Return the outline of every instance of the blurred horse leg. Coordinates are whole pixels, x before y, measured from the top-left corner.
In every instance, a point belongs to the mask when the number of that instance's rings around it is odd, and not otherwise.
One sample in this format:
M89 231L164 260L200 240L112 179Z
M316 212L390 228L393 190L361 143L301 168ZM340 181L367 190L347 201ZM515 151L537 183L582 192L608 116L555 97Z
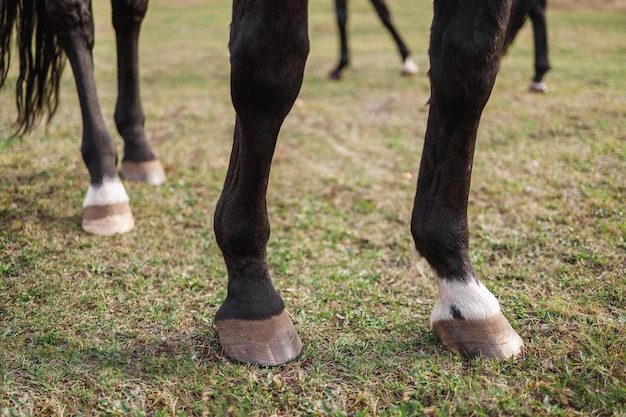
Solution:
M384 0L371 0L371 2L384 26L385 26L393 38L397 46L402 59L402 63L401 75L413 75L418 73L418 68L410 56L410 52L404 41L395 27L391 18L391 13Z
M152 151L146 140L144 129L144 116L140 99L138 53L138 43L140 28L148 6L148 0L112 0L112 20L116 34L118 74L118 96L114 115L117 129L124 140L124 152L121 169L122 176L127 179L157 185L165 181L165 174L161 165Z
M329 78L337 80L341 78L341 72L349 63L349 55L347 39L347 0L335 0L335 9L340 41L340 58L336 68L329 73Z
M549 71L550 67L548 53L546 9L546 0L534 0L533 5L529 11L529 15L532 22L533 28L535 52L535 73L528 91L544 93L548 91L548 87L543 80L544 75Z

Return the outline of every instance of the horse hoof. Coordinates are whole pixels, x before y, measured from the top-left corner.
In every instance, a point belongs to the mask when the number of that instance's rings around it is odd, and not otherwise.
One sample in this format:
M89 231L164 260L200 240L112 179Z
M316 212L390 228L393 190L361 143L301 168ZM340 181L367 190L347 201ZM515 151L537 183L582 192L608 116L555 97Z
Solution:
M233 319L216 321L215 323L223 355L234 361L256 364L266 366L274 366L286 363L299 357L303 346L299 337L288 314L283 310L280 314L264 320L247 320Z
M341 76L340 72L335 70L336 71L331 71L328 76L328 79L331 80L341 80Z
M523 343L519 335L515 332L506 318L500 312L495 315L484 320L476 321L461 319L444 320L433 323L433 327L444 345L452 351L467 357L504 358L516 357L523 351Z
M124 161L122 162L121 171L121 176L130 181L141 182L153 185L161 185L166 179L165 173L159 160L153 160L151 161L140 162Z
M528 91L534 93L547 93L548 91L548 85L543 82L532 82L529 86Z
M411 76L416 74L420 71L417 65L411 58L407 58L404 62L402 66L401 73L401 75L406 76Z
M95 205L85 206L82 223L82 227L86 232L98 235L108 236L119 233L120 234L130 231L134 226L134 219L128 202L121 202L121 203L102 205Z

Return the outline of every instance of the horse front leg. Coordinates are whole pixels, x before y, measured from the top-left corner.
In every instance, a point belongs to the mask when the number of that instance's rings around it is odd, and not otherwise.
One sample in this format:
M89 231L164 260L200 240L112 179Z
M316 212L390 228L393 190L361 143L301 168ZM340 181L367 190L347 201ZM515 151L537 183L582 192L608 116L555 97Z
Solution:
M229 47L231 56L231 93L236 115L231 158L223 190L217 205L214 222L216 238L226 264L228 275L228 295L215 316L215 323L224 356L234 360L265 365L277 365L297 358L301 352L302 344L284 307L283 301L273 286L266 258L266 246L270 232L266 203L266 195L272 159L279 131L300 90L309 48L307 22L307 0L266 0L258 1L234 0Z
M329 79L336 80L341 79L341 73L343 69L349 65L349 54L347 36L347 21L348 17L347 6L347 0L335 0L335 7L337 26L339 34L340 46L340 58L338 63L335 68L329 73Z
M548 91L548 87L543 80L544 75L551 69L548 54L548 50L546 14L546 0L535 0L529 11L529 15L531 19L533 27L533 32L535 51L535 73L528 91L535 92L544 93Z
M108 235L126 232L133 228L134 222L129 203L129 199L116 171L117 151L113 141L105 126L98 99L94 77L92 52L94 40L94 30L91 0L46 0L46 9L53 29L71 64L80 102L83 126L81 153L90 174L90 185L83 204L84 210L82 228L88 232L100 235Z
M147 10L148 0L112 0L112 21L116 33L118 74L118 94L114 117L117 129L124 141L124 152L121 169L122 176L128 180L144 182L155 185L159 185L165 181L165 173L159 161L155 156L146 139L144 128L144 117L140 97L138 62L138 43L140 27Z
M402 65L401 74L408 76L413 75L418 73L418 67L410 56L410 52L404 41L397 30L391 18L391 13L384 0L370 0L376 12L384 26L388 30L395 42L402 59Z
M426 259L437 274L440 293L438 302L431 315L431 324L446 347L465 356L508 357L517 355L522 350L522 341L502 314L497 300L478 278L470 261L467 209L471 174L477 131L481 114L495 82L502 46L502 40L510 4L505 0L487 0L470 2L443 0L435 0L429 53L431 88L430 109L411 225L416 248Z

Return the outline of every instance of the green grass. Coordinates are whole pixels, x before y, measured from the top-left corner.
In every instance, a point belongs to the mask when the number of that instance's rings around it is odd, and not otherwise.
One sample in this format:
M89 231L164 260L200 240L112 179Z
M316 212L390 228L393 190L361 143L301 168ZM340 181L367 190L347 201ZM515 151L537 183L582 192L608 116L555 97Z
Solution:
M338 51L331 1L311 1L311 49L302 92L280 135L268 196L272 234L267 251L276 286L285 299L306 347L301 360L272 369L230 363L221 356L212 320L225 295L226 271L212 232L212 217L228 163L234 114L230 100L227 44L230 4L221 0L209 3L154 1L144 24L141 43L142 89L148 135L168 174L168 182L159 188L127 183L138 227L127 235L99 239L80 230L81 205L89 181L79 153L80 114L70 71L65 72L61 109L51 124L22 139L9 139L13 99L7 88L0 98L0 416L53 415L224 415L443 416L626 415L626 80L624 12L548 11L552 69L546 78L551 93L539 97L525 92L532 70L532 32L526 27L501 65L499 77L481 124L470 203L472 258L480 275L501 301L505 313L526 343L527 355L516 361L464 360L445 350L427 324L437 296L435 283L415 268L409 221L428 108L427 47L431 3L399 0L391 4L396 21L423 72L413 79L399 77L399 58L366 1L350 3L352 66L339 84L325 80ZM113 133L112 112L116 93L114 42L107 3L97 3L95 62L102 108Z

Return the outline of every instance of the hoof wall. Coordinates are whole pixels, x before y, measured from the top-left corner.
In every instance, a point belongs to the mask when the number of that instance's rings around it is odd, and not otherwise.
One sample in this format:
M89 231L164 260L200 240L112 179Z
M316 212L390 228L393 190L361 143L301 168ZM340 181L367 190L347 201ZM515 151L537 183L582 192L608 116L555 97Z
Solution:
M333 71L329 73L328 78L330 80L341 80L341 75L339 71Z
M532 93L547 93L548 91L548 85L543 82L532 82L529 86L528 91Z
M279 315L263 320L241 320L237 319L216 321L215 323L223 355L230 359L235 361L256 364L266 366L274 366L286 363L298 358L302 350L302 343L288 314L283 310Z
M97 235L109 236L109 235L126 233L134 228L134 219L128 202L108 205L94 205L84 207L84 211L82 223L82 228L87 232Z
M161 164L158 160L153 160L151 161L141 162L123 161L121 168L121 176L130 181L141 182L153 185L161 185L165 180L166 176Z
M444 345L452 351L471 358L481 356L487 358L499 358L503 359L517 356L523 351L523 343L519 335L515 332L506 318L501 313L481 321L472 321L461 319L446 320L433 323L434 328Z

